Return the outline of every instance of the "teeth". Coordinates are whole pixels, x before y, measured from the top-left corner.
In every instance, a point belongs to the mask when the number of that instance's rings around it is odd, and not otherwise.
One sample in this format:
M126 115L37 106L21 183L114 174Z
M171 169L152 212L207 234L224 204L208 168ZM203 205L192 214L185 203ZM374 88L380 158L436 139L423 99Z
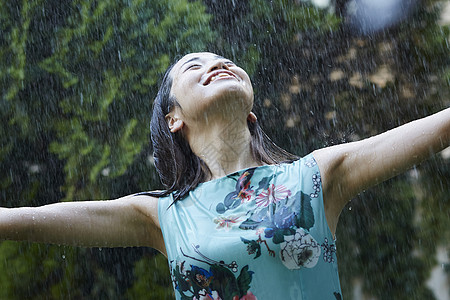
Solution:
M220 73L216 75L211 78L210 82L212 82L216 79L220 77L230 77L232 76L226 73Z

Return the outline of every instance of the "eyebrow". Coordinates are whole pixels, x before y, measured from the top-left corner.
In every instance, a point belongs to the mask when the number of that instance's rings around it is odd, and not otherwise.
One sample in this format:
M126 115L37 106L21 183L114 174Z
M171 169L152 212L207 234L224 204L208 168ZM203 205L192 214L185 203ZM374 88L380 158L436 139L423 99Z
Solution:
M201 58L199 57L195 57L191 59L182 64L183 65L179 68L183 68L183 66L193 61L199 60Z
M189 60L182 64L183 65L179 68L182 69L183 67L183 66L193 61L201 60L200 59L200 57L196 57L189 59ZM215 55L214 58L219 59L224 59L224 57L219 55Z

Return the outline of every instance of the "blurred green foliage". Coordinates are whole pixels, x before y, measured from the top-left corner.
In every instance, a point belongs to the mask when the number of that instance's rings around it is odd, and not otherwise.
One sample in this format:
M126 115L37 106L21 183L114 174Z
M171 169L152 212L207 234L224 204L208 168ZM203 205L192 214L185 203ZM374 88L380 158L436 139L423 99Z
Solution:
M149 126L151 107L162 73L175 58L192 51L209 50L233 59L251 74L256 94L255 111L267 132L277 144L301 156L321 146L364 138L449 106L450 83L449 27L437 23L441 9L438 1L429 0L420 4L406 20L383 31L361 35L348 25L345 8L349 0L334 1L332 6L320 10L306 1L286 0L221 1L217 0L192 1L184 0L156 1L130 0L22 1L2 0L0 7L0 180L0 206L33 206L79 199L109 199L140 191L160 188L160 184L150 159ZM438 156L409 173L365 192L352 201L342 215L337 234L338 253L341 281L345 298L352 298L355 281L360 283L365 294L384 299L433 299L424 282L435 262L434 254L438 245L449 248L450 160ZM53 299L88 298L171 299L173 295L166 259L150 249L85 249L3 241L0 245L0 299Z
M147 190L158 185L152 164L148 163L149 149L149 119L151 112L152 99L156 93L158 79L178 52L204 50L213 33L209 26L210 16L205 13L205 6L199 1L178 0L150 3L142 0L126 1L2 1L0 12L1 35L0 39L1 127L1 169L0 178L2 206L41 205L62 200L87 199L106 199L142 190ZM0 284L5 299L87 297L114 298L123 291L116 288L116 278L102 268L95 268L95 259L84 260L87 249L76 249L70 256L66 255L66 266L61 266L60 248L15 243L4 243L0 256L5 258L0 265L4 278ZM133 185L117 190L111 187L116 179L131 169L138 164L140 171L131 175L140 177ZM91 266L89 271L78 272L78 262ZM45 253L49 257L45 260L39 257ZM38 254L36 248L45 250Z

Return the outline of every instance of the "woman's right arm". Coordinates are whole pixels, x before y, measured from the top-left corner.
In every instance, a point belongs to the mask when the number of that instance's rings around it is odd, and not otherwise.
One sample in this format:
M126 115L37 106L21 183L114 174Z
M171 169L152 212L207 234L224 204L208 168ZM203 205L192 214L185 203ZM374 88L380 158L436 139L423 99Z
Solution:
M157 213L158 199L153 197L145 196L136 196L130 195L116 200L63 202L37 207L0 208L0 239L17 240L26 240L30 241L88 247L120 247L143 246L153 247L164 253L165 251Z

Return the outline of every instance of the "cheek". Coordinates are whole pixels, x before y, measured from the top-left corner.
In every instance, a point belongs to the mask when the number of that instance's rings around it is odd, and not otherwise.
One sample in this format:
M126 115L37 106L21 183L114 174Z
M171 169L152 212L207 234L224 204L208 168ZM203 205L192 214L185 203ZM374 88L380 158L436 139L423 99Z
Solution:
M171 93L173 94L182 108L184 108L187 104L188 106L189 101L188 101L190 96L193 92L191 87L190 87L183 81L179 81L173 85Z

